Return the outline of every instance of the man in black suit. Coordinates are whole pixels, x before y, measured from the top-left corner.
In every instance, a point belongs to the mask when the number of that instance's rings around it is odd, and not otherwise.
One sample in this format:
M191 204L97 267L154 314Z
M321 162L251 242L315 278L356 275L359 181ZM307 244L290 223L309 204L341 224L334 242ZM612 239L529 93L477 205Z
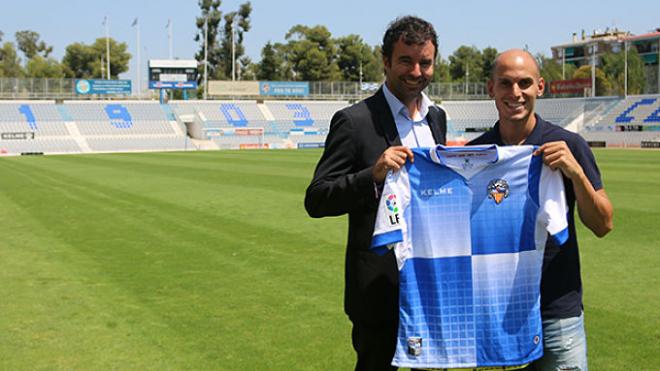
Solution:
M427 147L446 143L446 117L444 112L433 104L422 91L432 79L434 62L437 55L437 36L431 24L417 17L407 16L398 19L391 23L383 38L383 58L386 81L376 94L348 108L338 111L333 117L323 153L305 197L305 207L311 217L339 216L348 212L349 224L345 273L345 310L353 325L352 340L357 356L356 370L379 370L396 369L390 365L396 345L398 321L398 303L399 281L396 259L392 250L382 257L370 251L377 207L383 182L389 170L399 170L406 162L414 160L410 147Z

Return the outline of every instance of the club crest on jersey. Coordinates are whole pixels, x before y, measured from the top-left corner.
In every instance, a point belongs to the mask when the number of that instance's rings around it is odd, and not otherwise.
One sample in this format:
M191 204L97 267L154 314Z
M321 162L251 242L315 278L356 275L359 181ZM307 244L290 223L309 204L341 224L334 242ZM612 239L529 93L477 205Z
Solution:
M507 182L503 179L495 179L490 181L487 187L488 197L494 200L496 204L500 204L504 199L508 197L509 193L509 186Z
M388 218L390 225L395 225L399 224L400 220L399 207L397 200L396 194L389 194L385 196L385 205L388 211Z

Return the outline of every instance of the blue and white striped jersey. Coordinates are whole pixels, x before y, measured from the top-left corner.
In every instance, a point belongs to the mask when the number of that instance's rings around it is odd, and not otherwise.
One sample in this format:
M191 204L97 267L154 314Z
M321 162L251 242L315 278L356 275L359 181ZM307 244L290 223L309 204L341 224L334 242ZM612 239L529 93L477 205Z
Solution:
M549 235L561 244L568 236L564 190L561 174L543 165L541 156L533 156L534 146L517 146L499 147L489 146L414 148L414 163L408 162L402 170L388 174L379 206L372 246L378 253L394 247L400 271L400 301L398 339L393 365L414 368L460 368L523 365L543 355L539 292L545 242Z

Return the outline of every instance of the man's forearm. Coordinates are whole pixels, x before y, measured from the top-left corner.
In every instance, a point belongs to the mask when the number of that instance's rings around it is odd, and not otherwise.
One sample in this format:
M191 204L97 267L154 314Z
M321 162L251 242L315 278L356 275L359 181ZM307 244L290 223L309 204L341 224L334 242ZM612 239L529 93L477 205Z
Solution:
M581 220L596 236L600 237L604 236L613 229L613 207L604 189L595 190L584 173L582 172L576 176L577 179L572 180L578 208L578 212Z

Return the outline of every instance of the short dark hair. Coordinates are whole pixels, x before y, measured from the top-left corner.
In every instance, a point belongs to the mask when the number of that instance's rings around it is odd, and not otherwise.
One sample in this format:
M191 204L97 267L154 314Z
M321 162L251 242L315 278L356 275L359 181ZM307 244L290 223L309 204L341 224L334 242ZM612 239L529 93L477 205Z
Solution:
M417 44L422 44L429 40L431 41L435 48L434 55L434 60L438 52L438 46L437 35L432 24L420 18L413 16L404 16L396 19L390 24L383 38L382 52L384 57L390 59L392 55L394 44L401 39L406 45Z

